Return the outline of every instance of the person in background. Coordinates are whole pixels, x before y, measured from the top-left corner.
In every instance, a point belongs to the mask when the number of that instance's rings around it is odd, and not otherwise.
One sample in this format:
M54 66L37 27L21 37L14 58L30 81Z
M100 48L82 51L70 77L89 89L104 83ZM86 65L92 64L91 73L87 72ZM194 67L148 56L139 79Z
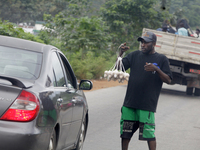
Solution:
M200 35L200 29L197 28L195 34L193 36L196 38L200 39L199 33Z
M169 20L168 21L167 19L163 21L163 27L167 27L167 32L169 33L173 33L174 34L176 32L173 28Z
M159 29L155 29L158 31L162 31L162 28L157 28Z
M178 30L178 35L187 36L188 36L188 32L187 29L184 28L184 24L182 23L180 23L180 28Z
M158 28L157 31L161 31L175 34L176 31L175 31L168 20L164 20L162 24L162 28Z
M158 28L157 31L169 32L168 31L168 26L167 25L163 25L162 28Z
M182 27L186 29L188 34L189 34L185 36L191 36L192 37L193 36L193 33L188 23L188 21L186 19L181 19L177 21L176 29L178 31L179 28L182 28ZM181 27L181 26L183 26Z

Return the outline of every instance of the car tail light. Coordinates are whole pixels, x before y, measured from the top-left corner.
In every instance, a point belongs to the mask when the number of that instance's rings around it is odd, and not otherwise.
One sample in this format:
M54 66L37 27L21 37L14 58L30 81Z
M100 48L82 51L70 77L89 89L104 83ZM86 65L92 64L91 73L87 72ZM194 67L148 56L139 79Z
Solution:
M1 118L1 120L15 121L24 122L30 121L34 119L37 115L39 111L39 107L40 107L38 98L33 94L24 90L21 93L10 107Z
M191 73L200 74L200 70L192 69L190 69L190 71Z

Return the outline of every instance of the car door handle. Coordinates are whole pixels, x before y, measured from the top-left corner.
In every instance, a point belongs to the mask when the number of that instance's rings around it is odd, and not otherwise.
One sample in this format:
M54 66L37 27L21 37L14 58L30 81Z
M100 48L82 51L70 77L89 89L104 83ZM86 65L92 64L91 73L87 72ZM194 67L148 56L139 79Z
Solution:
M62 103L63 101L63 99L62 98L58 98L57 101L57 102Z

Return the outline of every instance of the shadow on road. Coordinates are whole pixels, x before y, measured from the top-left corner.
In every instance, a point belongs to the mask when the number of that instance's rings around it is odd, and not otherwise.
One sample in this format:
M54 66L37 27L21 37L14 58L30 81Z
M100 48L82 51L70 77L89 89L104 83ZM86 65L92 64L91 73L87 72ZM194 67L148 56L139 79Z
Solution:
M185 91L181 91L173 89L168 89L162 88L161 90L161 94L169 94L174 96L178 96L192 98L199 100L200 98L200 96L188 95L187 96Z
M174 89L162 88L161 90L161 94L168 94L176 96L188 97L191 98L191 97L196 98L200 98L200 96L195 96L193 95L189 96L191 95L186 95L186 92L184 91L182 91ZM126 88L127 88L127 85L120 85L122 86Z
M185 94L187 93L184 91L180 91L172 89L168 89L162 88L161 91L162 94L167 94L179 96L183 96L186 97L184 96L192 97Z

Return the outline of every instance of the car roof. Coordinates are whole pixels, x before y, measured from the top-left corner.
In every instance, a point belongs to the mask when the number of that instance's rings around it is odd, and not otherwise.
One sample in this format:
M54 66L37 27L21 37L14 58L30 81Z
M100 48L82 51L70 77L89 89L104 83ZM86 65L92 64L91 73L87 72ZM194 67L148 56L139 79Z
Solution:
M0 45L3 46L11 47L21 49L33 51L39 52L43 52L44 48L44 47L48 46L49 48L49 46L53 48L53 46L48 45L36 42L31 41L18 38L11 37L5 36L0 35Z

